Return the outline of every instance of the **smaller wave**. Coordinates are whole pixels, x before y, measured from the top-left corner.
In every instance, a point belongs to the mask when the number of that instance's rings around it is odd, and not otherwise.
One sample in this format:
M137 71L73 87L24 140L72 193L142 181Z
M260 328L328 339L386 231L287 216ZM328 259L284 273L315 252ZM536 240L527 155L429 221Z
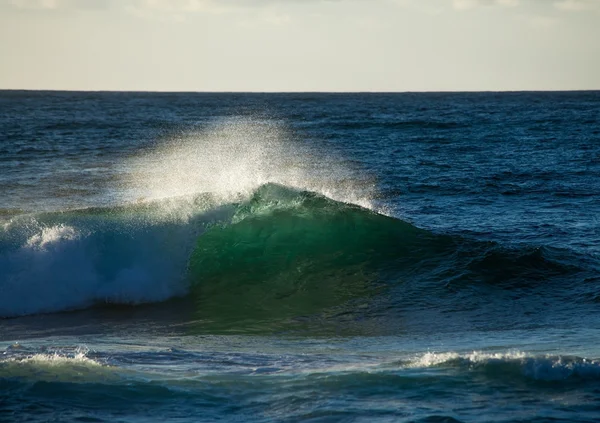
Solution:
M81 383L95 381L115 379L116 376L110 367L89 357L87 348L80 347L56 349L48 349L40 351L31 350L18 344L13 344L5 352L0 355L0 379L23 379L44 382L58 382Z
M480 373L493 378L508 378L523 377L530 380L549 382L587 380L600 381L600 361L574 356L554 356L550 355L538 356L532 356L520 351L500 353L490 353L477 351L466 354L460 354L455 352L437 353L427 353L413 359L400 363L401 367L410 369L429 368L454 368L459 370Z
M472 277L478 278L490 285L502 287L509 289L520 288L530 288L534 286L548 284L548 280L555 276L561 276L575 273L582 270L576 266L565 263L563 259L548 248L523 247L515 249L494 245L491 249L485 247L474 258L470 260L466 268Z

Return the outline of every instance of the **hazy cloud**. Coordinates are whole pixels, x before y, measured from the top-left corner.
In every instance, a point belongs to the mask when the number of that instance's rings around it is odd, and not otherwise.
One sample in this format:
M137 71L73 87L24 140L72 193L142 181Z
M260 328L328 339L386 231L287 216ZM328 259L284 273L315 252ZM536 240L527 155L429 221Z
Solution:
M562 0L554 2L554 5L557 9L567 11L582 11L595 9L600 10L600 0Z
M255 9L279 9L279 7L292 4L303 5L324 3L337 4L341 7L351 2L363 2L372 5L379 3L392 3L404 8L426 13L435 14L441 13L445 10L452 9L461 11L493 6L507 8L516 8L526 2L526 0L413 0L0 0L0 3L21 11L52 11L62 9L89 9L100 10L112 9L124 11L132 15L144 18L174 19L179 20L190 14L216 14L237 13ZM560 11L571 12L594 10L600 11L600 0L540 0L535 2L539 8L553 8ZM284 22L290 19L288 15L275 17L271 16L271 22Z
M43 10L55 9L62 6L60 0L9 0L9 4L14 7L20 9Z
M508 7L514 7L519 5L519 0L452 0L452 4L453 8L460 10L465 10L470 9L481 6L490 6L494 5Z
M125 0L122 4L123 10L132 15L140 18L163 21L184 21L188 16L196 14L212 15L237 14L245 19L242 23L243 26L270 25L283 26L292 20L291 16L275 7L279 3L289 3L289 1L233 0Z
M134 1L124 1L126 10L137 16L144 17L148 17L150 13L169 14L204 13L220 14L230 12L234 10L236 5L234 1L200 0L136 0Z
M106 10L110 7L114 0L0 0L0 6L8 6L21 11L41 11L72 10L98 10L102 9Z
M283 5L293 3L297 4L334 2L341 4L352 0L121 0L117 1L113 0L3 0L14 7L21 9L39 9L43 10L65 8L89 8L91 3L95 9L102 5L106 8L118 6L133 8L140 10L144 9L168 12L224 12L242 8L246 9L254 7ZM486 5L515 6L519 4L519 0L442 0L432 7L432 2L427 2L411 0L390 0L395 3L404 6L425 6L429 8L433 7L437 10L445 3L457 9L467 9L479 6ZM558 3L584 3L591 0L566 0ZM386 0L354 0L372 3L378 1L382 3Z

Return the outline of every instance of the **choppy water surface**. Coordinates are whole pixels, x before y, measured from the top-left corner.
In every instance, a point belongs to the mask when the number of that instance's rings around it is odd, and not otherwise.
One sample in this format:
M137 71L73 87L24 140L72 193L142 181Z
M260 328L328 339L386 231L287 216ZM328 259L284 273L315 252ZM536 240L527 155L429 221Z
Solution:
M297 94L81 93L0 91L0 421L241 421L592 422L600 420L600 272L600 93Z

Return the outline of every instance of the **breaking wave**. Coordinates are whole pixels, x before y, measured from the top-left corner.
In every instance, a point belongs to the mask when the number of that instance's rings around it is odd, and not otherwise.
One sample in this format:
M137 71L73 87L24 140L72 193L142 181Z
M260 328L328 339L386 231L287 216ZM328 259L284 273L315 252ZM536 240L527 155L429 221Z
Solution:
M0 240L0 316L4 317L85 308L99 303L132 304L159 302L177 296L192 296L200 312L213 313L212 318L277 317L304 315L373 295L390 286L406 285L403 301L409 298L416 304L451 286L457 289L474 284L493 286L508 290L547 288L552 277L578 273L581 269L558 261L542 249L509 250L495 244L429 232L397 219L354 205L335 201L316 193L266 183L258 188L249 199L235 203L222 203L209 194L135 204L124 207L102 208L17 216L4 225Z

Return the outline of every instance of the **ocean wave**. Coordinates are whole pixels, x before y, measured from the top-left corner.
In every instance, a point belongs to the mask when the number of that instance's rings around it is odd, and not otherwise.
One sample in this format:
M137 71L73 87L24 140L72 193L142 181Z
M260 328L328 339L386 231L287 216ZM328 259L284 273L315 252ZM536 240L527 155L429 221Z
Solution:
M229 321L264 318L286 318L309 315L359 299L371 298L391 286L405 286L400 303L409 299L416 308L436 295L475 285L507 290L547 288L554 276L576 275L583 270L574 263L566 264L542 248L509 249L493 243L429 232L404 221L351 204L336 201L316 193L270 183L259 187L248 197L232 202L207 194L141 202L126 206L13 216L0 230L0 318L84 308L97 304L136 304L158 302L177 296L191 295L197 305L198 317Z
M550 382L565 381L589 380L600 381L600 361L576 356L554 356L550 355L538 356L519 351L496 353L474 351L466 354L462 354L454 352L440 353L427 353L410 360L401 362L400 367L409 369L430 368L453 368L463 372L470 372L482 374L497 379L513 379L517 377L538 381Z
M34 350L15 344L8 347L0 356L0 380L23 380L41 382L57 382L80 383L104 381L106 383L119 380L114 371L107 365L88 356L89 351L86 347L56 348L46 348L42 350Z

